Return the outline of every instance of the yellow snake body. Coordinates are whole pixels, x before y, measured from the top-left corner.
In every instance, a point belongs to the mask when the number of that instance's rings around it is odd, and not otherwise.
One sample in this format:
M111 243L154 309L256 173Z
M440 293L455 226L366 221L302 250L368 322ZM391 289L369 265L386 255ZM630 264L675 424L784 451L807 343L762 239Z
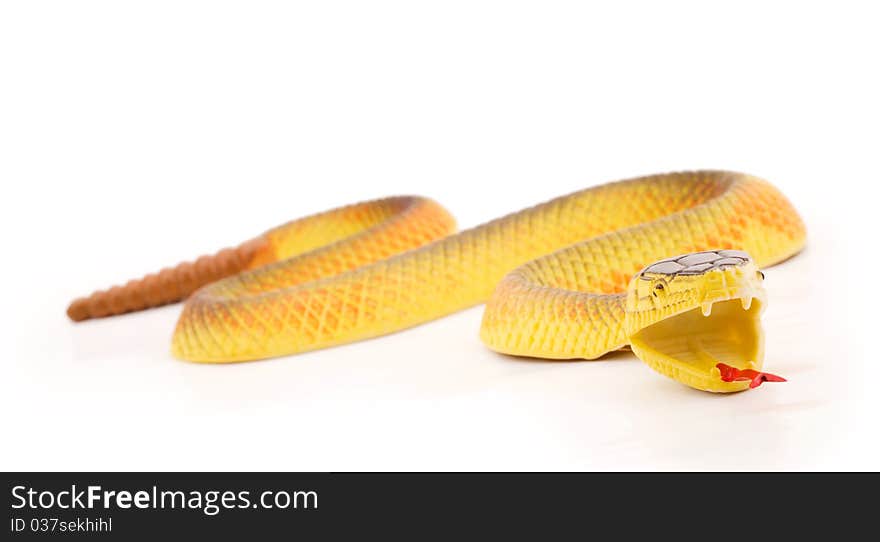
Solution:
M707 293L694 285L700 275L681 276L673 285L685 292L674 309L648 322L642 317L660 305L640 306L639 284L632 281L647 264L672 256L706 250L738 249L748 252L757 266L768 266L794 255L805 243L805 225L787 199L768 182L742 173L702 171L665 174L610 183L567 195L456 234L452 218L434 202L419 198L395 198L355 205L289 223L248 242L227 270L235 274L203 286L188 298L173 336L173 355L187 360L209 362L242 361L297 353L381 335L413 326L488 300L480 336L491 349L510 354L559 359L592 359L627 345L639 330L627 326L628 291L630 320L643 328L705 302ZM86 317L161 304L167 299L118 301L120 311L109 310L99 294L72 307L70 313ZM714 386L663 370L659 362L654 367L692 386L719 391L742 389L742 382ZM103 313L88 308L103 303Z

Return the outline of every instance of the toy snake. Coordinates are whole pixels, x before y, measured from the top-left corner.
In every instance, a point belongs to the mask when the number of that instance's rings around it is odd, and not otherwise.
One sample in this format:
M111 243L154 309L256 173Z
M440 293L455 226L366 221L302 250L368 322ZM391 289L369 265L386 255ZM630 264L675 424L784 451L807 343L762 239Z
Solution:
M761 372L764 344L760 315L766 300L760 269L795 255L805 243L805 225L784 195L766 181L744 174L717 170L663 174L609 183L564 196L456 234L453 218L434 201L417 197L397 197L351 205L290 222L235 247L72 302L67 313L74 320L113 315L187 299L171 341L173 354L182 359L205 362L234 362L292 354L382 335L432 320L487 300L480 337L492 350L513 355L561 359L594 359L627 346L652 368L691 387L716 392L738 391L780 378Z

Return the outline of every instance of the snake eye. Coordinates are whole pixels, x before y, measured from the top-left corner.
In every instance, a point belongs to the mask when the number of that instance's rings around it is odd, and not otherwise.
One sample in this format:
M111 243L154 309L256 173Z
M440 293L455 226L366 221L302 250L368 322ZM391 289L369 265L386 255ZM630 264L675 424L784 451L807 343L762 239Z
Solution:
M652 295L656 297L658 294L658 292L663 291L665 287L663 283L657 283L654 287L652 293Z
M762 281L766 278L765 277L764 273L760 270L759 271L758 269L757 274L760 278Z

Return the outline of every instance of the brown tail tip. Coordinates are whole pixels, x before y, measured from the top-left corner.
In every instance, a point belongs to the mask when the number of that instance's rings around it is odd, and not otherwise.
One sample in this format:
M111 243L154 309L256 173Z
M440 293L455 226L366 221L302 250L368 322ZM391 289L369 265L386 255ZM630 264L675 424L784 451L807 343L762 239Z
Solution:
M69 318L74 321L82 321L90 318L88 306L88 298L78 298L69 305L66 312Z
M76 299L68 306L67 315L71 320L77 322L89 319L116 315L146 309L180 301L202 286L246 269L259 256L265 259L266 255L261 253L271 250L271 246L265 238L261 237L241 244L237 247L222 250L212 256L204 256L193 262L184 262L173 268L164 269L156 274L152 274L106 290L97 291L89 296Z

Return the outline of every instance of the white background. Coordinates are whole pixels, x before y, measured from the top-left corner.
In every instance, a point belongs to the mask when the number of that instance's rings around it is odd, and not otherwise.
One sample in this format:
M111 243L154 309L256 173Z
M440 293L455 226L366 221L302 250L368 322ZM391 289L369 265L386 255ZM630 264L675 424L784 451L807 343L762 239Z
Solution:
M880 450L876 368L878 273L876 253L878 125L878 17L869 3L677 2L457 2L4 2L0 8L0 171L3 239L0 404L2 469L334 470L369 469L877 469ZM180 306L74 326L63 314L71 298L248 238L283 221L349 202L399 193L427 194L449 207L465 227L589 185L640 174L705 167L742 170L771 179L791 198L809 225L809 246L802 255L768 272L767 369L791 380L729 397L699 393L658 375L628 354L580 364L519 360L492 354L477 339L481 307L390 337L272 361L221 366L191 364L170 358L168 344Z

